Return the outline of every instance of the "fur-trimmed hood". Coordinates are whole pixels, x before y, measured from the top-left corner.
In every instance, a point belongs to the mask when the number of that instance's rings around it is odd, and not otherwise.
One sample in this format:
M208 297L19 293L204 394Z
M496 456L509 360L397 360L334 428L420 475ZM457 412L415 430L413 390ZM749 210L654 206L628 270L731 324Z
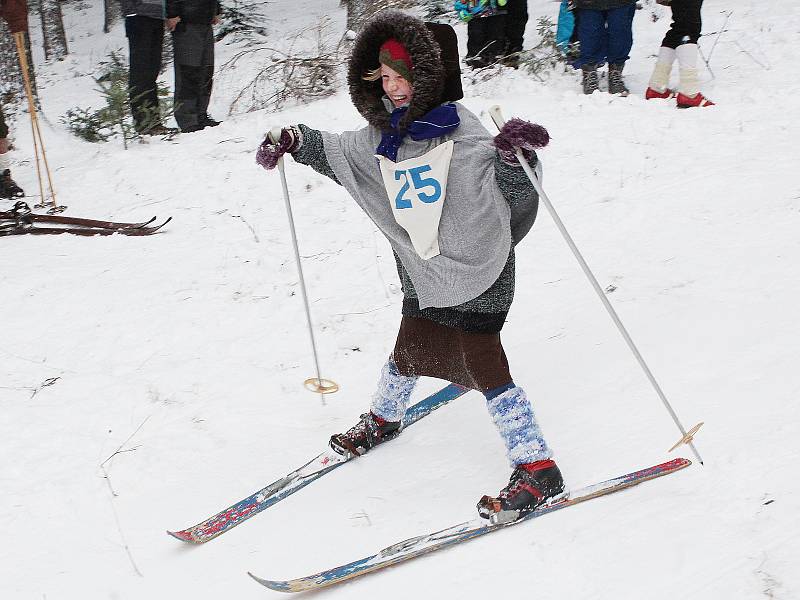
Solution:
M380 66L378 60L380 46L389 38L395 38L407 49L412 59L414 76L412 100L408 111L400 122L400 128L405 129L408 123L418 119L443 102L461 99L460 78L458 82L458 93L454 93L445 82L453 82L451 65L446 69L442 57L443 50L449 56L449 49L440 45L430 28L421 20L397 10L383 10L368 22L355 40L348 67L348 82L351 98L356 108L369 124L383 131L390 128L390 116L382 100L384 94L381 81L364 81L364 74ZM458 65L456 61L456 79L458 76Z

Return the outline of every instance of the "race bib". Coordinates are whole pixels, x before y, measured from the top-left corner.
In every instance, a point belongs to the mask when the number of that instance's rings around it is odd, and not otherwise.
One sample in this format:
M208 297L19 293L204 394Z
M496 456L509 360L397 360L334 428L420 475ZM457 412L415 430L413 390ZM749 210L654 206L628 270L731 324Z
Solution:
M427 260L440 254L438 238L438 230L444 202L448 175L454 145L453 141L447 141L422 156L395 163L384 156L377 156L385 186L394 216L398 224L406 230L417 253L422 259Z

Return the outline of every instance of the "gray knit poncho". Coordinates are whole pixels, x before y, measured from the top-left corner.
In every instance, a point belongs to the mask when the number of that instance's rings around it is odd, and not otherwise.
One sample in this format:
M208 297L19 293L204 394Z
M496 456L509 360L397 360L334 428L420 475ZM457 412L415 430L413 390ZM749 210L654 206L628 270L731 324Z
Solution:
M406 231L395 221L375 156L381 133L372 126L340 135L312 130L302 125L303 144L293 155L298 162L307 164L343 185L387 237L399 260L398 268L406 297L418 298L420 309L451 307L461 310L488 313L507 312L513 298L514 276L512 244L520 240L532 226L538 204L536 194L521 168L508 165L499 160L491 142L491 136L474 114L457 104L461 125L449 135L430 140L415 141L406 137L398 154L398 161L422 155L447 140L453 140L454 148L439 232L440 255L428 260L421 259L414 250ZM323 148L319 148L319 136L323 141Z

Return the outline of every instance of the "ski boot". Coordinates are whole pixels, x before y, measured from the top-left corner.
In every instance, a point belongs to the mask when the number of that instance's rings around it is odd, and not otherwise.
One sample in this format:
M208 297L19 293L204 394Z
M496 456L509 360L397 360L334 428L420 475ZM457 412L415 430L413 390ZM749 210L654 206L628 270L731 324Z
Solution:
M402 422L390 422L370 412L360 416L360 421L345 433L333 435L330 439L330 447L336 452L348 458L352 458L363 455L375 446L396 437L402 429Z
M581 67L582 73L582 89L584 94L589 95L598 90L599 88L599 79L597 71L597 64L585 64Z
M518 465L512 473L509 484L499 493L497 497L483 496L477 505L479 515L490 520L491 524L499 524L511 522L521 518L535 510L539 507L556 499L564 492L564 484L562 476L554 461L550 460L545 460L532 463Z
M11 199L25 196L24 192L11 177L10 169L4 169L0 175L0 198Z

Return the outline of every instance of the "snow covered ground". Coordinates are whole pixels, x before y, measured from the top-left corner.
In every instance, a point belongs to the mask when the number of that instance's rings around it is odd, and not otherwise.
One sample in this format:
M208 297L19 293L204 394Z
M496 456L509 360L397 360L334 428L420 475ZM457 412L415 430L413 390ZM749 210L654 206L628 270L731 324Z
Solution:
M129 220L173 216L165 233L146 238L14 237L0 239L0 599L251 599L279 596L248 579L246 570L276 580L304 575L359 558L393 542L467 519L480 495L499 491L509 475L500 440L478 393L470 393L367 457L352 463L203 547L186 547L163 532L193 524L300 465L323 449L330 434L348 428L365 408L396 331L401 295L389 246L340 187L289 160L288 174L324 375L342 386L324 405L301 385L314 372L278 176L256 167L253 153L268 126L300 122L338 132L362 124L346 93L278 113L224 114L237 86L230 76L220 77L211 112L226 121L219 128L122 150L120 143L88 144L70 136L57 121L66 109L97 98L90 75L110 48L125 46L121 26L103 37L98 6L67 9L73 54L63 64L37 64L45 117L44 133L61 203L75 216ZM662 8L647 7L636 15L634 52L626 70L632 97L581 96L576 73L557 74L544 84L516 72L466 87L465 104L492 125L485 111L492 105L547 126L554 140L544 152L545 188L603 287L628 328L685 425L706 422L696 441L706 464L324 592L325 597L444 598L519 597L581 599L792 599L800 597L800 485L797 480L800 334L800 190L796 141L800 88L795 72L800 7L780 0L705 0L704 32L701 45L715 76L703 69L703 90L719 106L686 112L642 96L667 19ZM543 208L533 232L518 249L518 293L503 336L516 381L527 388L569 486L578 487L690 452L665 452L680 435L609 319ZM275 36L328 14L341 29L345 17L337 1L274 1L269 26ZM36 186L27 116L17 120L16 180L31 193ZM527 44L534 43L536 15L556 13L557 3L531 0ZM441 384L430 380L420 386L420 395ZM220 44L218 63L234 50Z

